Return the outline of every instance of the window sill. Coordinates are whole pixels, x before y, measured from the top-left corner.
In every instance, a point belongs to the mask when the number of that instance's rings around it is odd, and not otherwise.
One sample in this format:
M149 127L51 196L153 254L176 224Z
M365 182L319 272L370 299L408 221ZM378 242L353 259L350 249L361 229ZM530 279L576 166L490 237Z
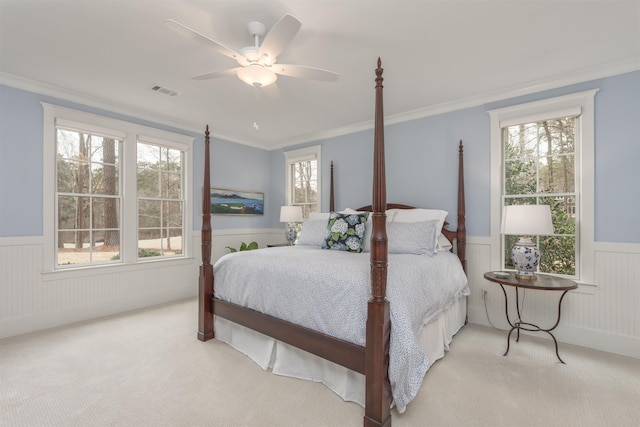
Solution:
M192 265L194 262L194 257L183 257L179 258L150 260L139 261L131 264L109 264L63 269L51 271L44 271L41 273L43 282L70 279L81 277L88 277L151 269L164 268L169 268L184 265Z
M577 281L576 282L578 285L578 289L573 291L573 292L583 294L591 295L595 295L598 288L598 286L592 283L589 283Z

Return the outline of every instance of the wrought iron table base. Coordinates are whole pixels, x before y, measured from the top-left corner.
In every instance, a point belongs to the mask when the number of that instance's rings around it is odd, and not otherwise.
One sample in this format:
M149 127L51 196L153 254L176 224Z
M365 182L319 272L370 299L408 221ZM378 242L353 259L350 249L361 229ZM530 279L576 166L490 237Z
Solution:
M558 303L558 313L556 322L551 328L547 329L542 328L537 325L531 323L523 322L521 317L518 287L515 287L516 297L516 305L518 320L512 323L509 316L508 305L508 296L503 284L499 283L502 289L505 299L505 312L507 321L511 327L507 339L507 348L503 356L508 354L510 347L510 341L513 331L516 330L516 342L519 342L520 336L520 330L523 330L533 332L545 332L554 340L556 356L561 363L566 364L560 357L558 347L558 343L552 332L560 323L561 311L561 306L564 296L567 294L568 290L563 291Z

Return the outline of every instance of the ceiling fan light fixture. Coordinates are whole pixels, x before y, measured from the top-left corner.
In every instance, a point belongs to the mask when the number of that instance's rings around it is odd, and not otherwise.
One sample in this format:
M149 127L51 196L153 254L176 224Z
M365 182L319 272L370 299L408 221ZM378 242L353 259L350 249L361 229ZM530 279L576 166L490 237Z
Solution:
M249 85L256 87L264 87L274 83L277 79L277 74L265 68L259 64L252 64L237 70L237 74L238 78Z

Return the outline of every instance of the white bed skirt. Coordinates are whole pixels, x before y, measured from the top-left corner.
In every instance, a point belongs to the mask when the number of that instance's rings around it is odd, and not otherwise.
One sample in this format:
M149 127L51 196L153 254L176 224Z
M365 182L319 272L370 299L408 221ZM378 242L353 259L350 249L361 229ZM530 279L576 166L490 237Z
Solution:
M345 400L355 402L364 407L365 397L365 377L361 374L262 334L219 317L215 315L215 337L247 355L265 370L271 369L273 373L322 383ZM460 296L437 318L423 327L419 340L420 345L428 358L430 368L435 361L445 356L453 337L464 324L466 317L466 296Z

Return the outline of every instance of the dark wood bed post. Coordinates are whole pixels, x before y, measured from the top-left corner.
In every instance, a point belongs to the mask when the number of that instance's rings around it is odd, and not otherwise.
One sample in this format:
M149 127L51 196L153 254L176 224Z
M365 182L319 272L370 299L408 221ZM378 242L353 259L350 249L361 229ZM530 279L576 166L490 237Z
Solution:
M462 140L460 140L459 148L458 191L458 195L457 228L457 246L456 250L464 271L467 272L466 267L466 238L465 201L464 186L463 147Z
M331 212L335 211L334 196L334 163L335 162L331 161L330 168L330 212Z
M372 296L368 303L368 315L366 327L365 369L366 377L365 415L364 420L364 427L383 426L391 426L391 416L390 412L391 398L390 382L388 377L390 330L391 326L389 312L389 303L386 296L388 253L388 243L386 231L386 184L385 169L383 107L383 93L381 61L379 57L376 72L376 91L374 137L374 158L372 214L372 230L370 259L371 265L371 278Z
M211 309L211 301L210 296L213 295L213 286L214 282L213 269L211 262L211 246L212 236L211 229L210 198L210 140L209 127L207 124L205 132L204 177L202 200L203 206L201 238L202 263L199 274L199 292L198 339L202 341L206 341L214 338L214 334L213 315Z

